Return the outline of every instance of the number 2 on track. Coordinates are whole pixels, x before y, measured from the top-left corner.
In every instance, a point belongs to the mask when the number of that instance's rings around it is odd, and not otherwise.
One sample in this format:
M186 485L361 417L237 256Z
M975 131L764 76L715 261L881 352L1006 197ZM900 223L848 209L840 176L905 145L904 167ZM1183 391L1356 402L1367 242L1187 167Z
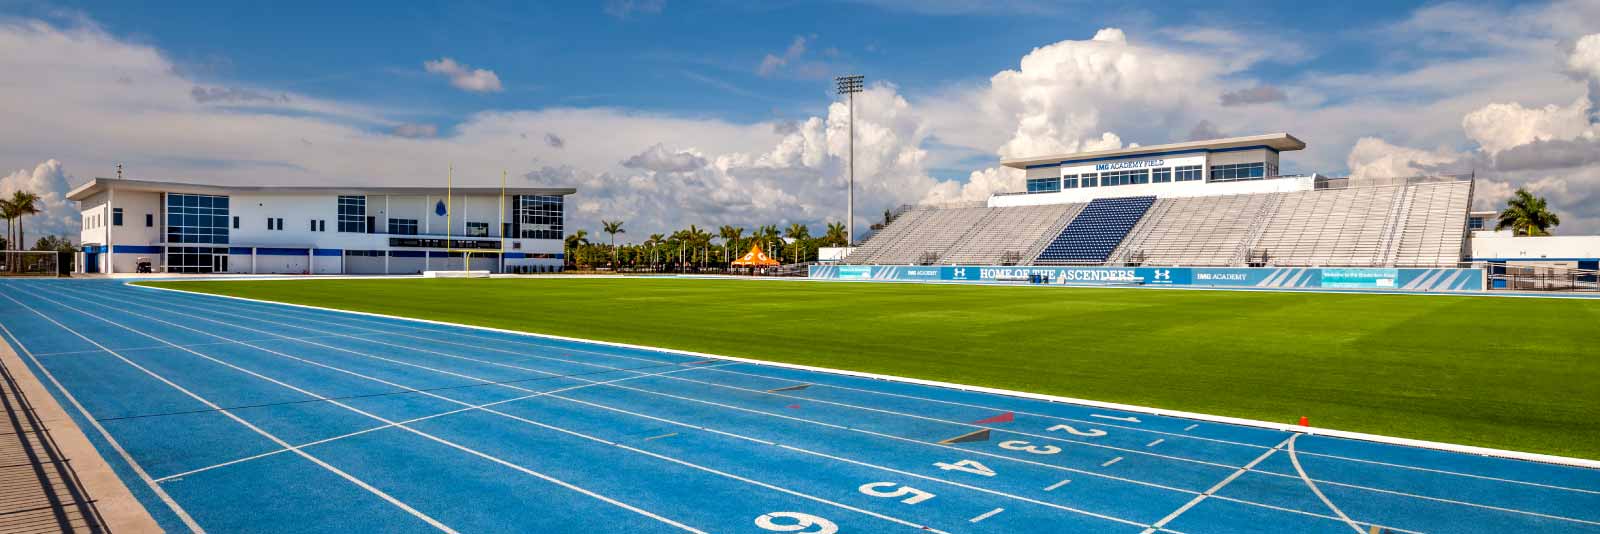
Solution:
M1090 437L1098 437L1106 435L1107 431L1096 429L1090 429L1086 431L1078 430L1068 425L1063 424L1059 424L1046 429L1049 431L1058 431L1063 430L1074 435Z

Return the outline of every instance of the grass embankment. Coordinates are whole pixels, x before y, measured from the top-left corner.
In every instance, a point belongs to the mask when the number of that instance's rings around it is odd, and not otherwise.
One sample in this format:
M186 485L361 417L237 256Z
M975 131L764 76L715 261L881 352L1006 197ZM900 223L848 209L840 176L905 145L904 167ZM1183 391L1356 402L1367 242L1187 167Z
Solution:
M1013 287L855 283L802 283L668 279L350 280L158 282L155 286L721 354L1281 422L1308 415L1316 426L1429 440L1600 459L1600 300L1513 299L1477 297Z

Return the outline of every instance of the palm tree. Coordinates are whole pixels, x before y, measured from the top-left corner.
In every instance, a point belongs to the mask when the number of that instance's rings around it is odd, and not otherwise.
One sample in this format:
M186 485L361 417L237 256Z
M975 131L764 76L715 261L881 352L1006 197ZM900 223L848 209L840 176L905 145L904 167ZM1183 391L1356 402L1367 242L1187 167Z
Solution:
M799 223L792 223L785 232L785 237L794 240L795 244L793 257L795 263L799 263L799 252L803 250L805 241L811 238L808 227Z
M778 251L773 243L779 240L780 233L777 225L763 225L758 228L753 237L764 244L765 252L770 256L778 256Z
M1549 230L1561 223L1559 216L1548 210L1546 199L1533 195L1524 188L1519 188L1507 203L1507 207L1500 214L1495 230L1513 229L1513 236L1550 236Z
M15 220L15 239L11 239L12 247L20 249L25 242L25 228L23 222L26 215L35 215L41 213L38 204L40 197L32 192L19 190L14 192L12 196L7 202L8 220Z
M9 199L0 198L0 217L6 220L6 235L4 241L4 246L0 246L0 250L8 250L21 247L17 244L13 234L13 222L18 216L17 211ZM15 264L8 251L3 261L5 265L10 266Z
M616 260L615 235L619 233L625 233L623 226L624 222L620 220L616 221L610 221L602 220L603 232L610 234L611 262L612 269L616 269Z
M824 238L823 239L826 244L830 246L848 246L848 237L844 223L839 222L828 223Z
M580 229L565 238L565 246L570 251L569 256L573 261L574 268L578 268L578 259L577 255L581 248L589 244L588 235L586 230Z
M744 229L740 227L735 227L731 225L724 225L719 228L719 237L723 240L724 246L724 263L731 261L730 254L736 252L730 249L736 248L738 240L742 238Z
M659 261L658 256L660 247L665 244L666 238L662 233L651 234L645 245L651 248L651 263L652 269L656 269Z

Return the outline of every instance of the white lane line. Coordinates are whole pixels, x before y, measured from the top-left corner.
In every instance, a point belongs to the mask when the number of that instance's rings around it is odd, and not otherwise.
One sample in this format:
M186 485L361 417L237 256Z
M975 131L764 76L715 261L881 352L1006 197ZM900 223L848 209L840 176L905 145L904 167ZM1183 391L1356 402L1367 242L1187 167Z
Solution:
M238 464L283 453L341 440L402 425L406 425L465 412L573 390L670 373L674 373L692 370L687 367L669 371L625 377L606 381L582 384L486 403L474 405L397 422L385 424L357 431L308 442L288 448L284 448L244 457L192 470L174 474L155 479L157 483L184 478L190 475ZM734 362L729 362L720 365L728 365Z
M766 416L797 421L820 426L861 433L886 439L914 443L918 445L940 447L968 454L976 454L1004 461L1033 465L1038 467L1075 473L1193 495L1200 492L1084 470L1058 465L1050 464L968 449L954 447L905 438L858 428L847 427L819 421L750 409L737 406L620 385L612 385L608 387L628 390L656 396L660 396L709 405ZM1322 514L1232 498L1213 496L1216 498L1245 505L1269 509L1289 513L1331 520L1338 520L1338 518ZM660 421L669 422L728 436L772 445L774 443L689 424L675 422L641 414L634 414ZM628 411L560 396L555 394L551 398L566 400L609 410L633 414ZM475 361L483 361L439 352L384 343L379 343L401 348L440 355L453 358ZM449 374L453 374L446 371L440 371L406 362L395 362L403 365L432 370ZM232 315L247 320L272 323L261 318ZM362 355L361 353L337 347L322 345L342 351ZM546 374L554 374L547 371L509 366ZM365 355L370 358L391 361L380 357ZM1419 534L1414 532L1401 530L1407 534ZM1020 497L1012 496L1010 497L1028 500ZM206 319L215 322L219 322L212 319ZM997 493L1004 496L1009 494ZM568 361L557 359L555 361Z
M700 530L648 511L550 476L401 424L395 427L403 430L560 486L689 532L704 533ZM396 423L390 420L219 359L173 344L178 349L260 379L385 423ZM303 457L339 475L443 531L455 533L456 531L380 490L300 449L293 449L293 453ZM258 428L221 407L205 399L113 352L120 359L200 401L240 423L270 439L283 448L292 448L292 445ZM45 297L34 295L43 300L158 341L167 342L161 338ZM151 319L222 339L226 337L153 318ZM268 352L276 352L269 349L255 347ZM95 342L78 333L87 341ZM111 309L116 308L100 304ZM429 392L416 391L425 394Z
M522 333L521 337L505 331L506 337L492 337L457 331L462 326L434 323L428 323L429 327L401 324L396 321L382 321L346 311L214 295L205 295L236 301L260 313L276 317L312 317L320 319L335 317L345 320L424 332L510 343L551 350L586 353L607 357L653 362L657 360L556 345L539 341L514 338L538 335ZM1301 452L1300 454L1397 468L1584 493L1600 495L1600 491L1566 487L1540 483L1382 462L1316 452ZM818 386L945 404L996 410L1003 408L822 383L812 383ZM1173 433L1121 425L1097 423L1109 427L1260 449L1266 446L1229 440ZM393 335L457 345L468 345L367 327L353 327L375 332L361 335ZM727 369L715 369L713 372L735 374L799 383L793 379ZM1057 420L1087 422L1083 419L1019 411L1012 408L1004 408L1015 413ZM160 288L145 288L175 295L204 295L190 292ZM1259 471L1268 475L1293 478L1293 475ZM1197 428L1200 424L1191 424L1182 430L1186 432ZM592 364L561 359L544 358L586 365ZM488 347L481 347L493 351L522 354ZM583 340L567 340L571 343L583 343ZM1096 414L1100 419L1112 417ZM660 353L643 349L634 349L646 352ZM1410 494L1391 492L1401 495Z
M1044 488L1043 491L1049 492L1059 488L1066 485L1072 481L1069 479L1064 479Z
M628 451L645 455L735 480L866 515L887 521L930 532L948 534L943 531L923 525L796 491L696 464L672 457L640 449L627 445L488 408L480 408L484 412L596 442L614 446ZM468 403L426 391L418 390L399 384L257 346L245 344L255 349L399 388L408 389L418 393L461 405L472 406ZM643 514L691 532L704 533L690 527L630 506L578 487L557 480L500 459L498 463L553 482ZM312 342L307 342L336 350L464 378L488 382L485 379L365 354L338 347ZM400 428L467 452L495 461L493 457L430 435L403 425L394 425ZM218 338L225 337L149 316L149 319ZM494 385L523 391L537 393L512 384L499 383ZM388 420L350 407L341 406L384 422ZM218 362L251 374L255 373L217 360ZM237 327L243 329L257 331L271 335L273 333L245 327ZM597 381L576 377L572 377L596 385ZM704 365L681 370L705 369ZM558 395L547 395L552 398L567 399ZM226 323L195 316L199 318L222 324ZM181 316L186 314L164 310ZM104 307L116 309L107 305L94 303ZM148 334L142 334L155 339L160 339ZM336 401L328 400L332 403L340 404ZM71 297L87 301L80 297ZM274 379L261 377L270 381ZM71 307L56 303L64 307Z
M968 521L971 523L977 523L989 518L1002 512L1006 509L1003 508L996 508L992 510L980 515L973 518Z
M1101 467L1108 467L1121 461L1124 458L1121 456L1119 456L1101 464Z
M662 396L711 405L737 410L750 412L768 416L788 419L847 430L890 439L907 441L924 445L938 445L915 440L911 440L892 435L879 433L857 428L846 427L802 418L797 418L708 401L620 385L611 385L610 387L635 391L652 395ZM1049 468L1056 469L1147 486L1190 494L1195 494L1199 492L1154 483L1114 476L1096 472L1077 469L1068 467L1025 460L967 449L956 449L969 453L974 453L1009 461L1027 463ZM348 337L382 345L458 359L551 375L557 374L534 368L523 367L486 360L455 355L441 352L357 337L356 335L335 336L338 337ZM1325 483L1344 486L1409 497L1481 507L1515 513L1520 513L1555 519L1587 523L1582 520L1521 511L1447 500L1386 490L1325 481L1320 481ZM470 348L500 352L531 358L543 359L616 370L626 370L626 369L564 359L538 356L530 356L524 353L517 353L491 347L480 347L441 341L441 343L466 346ZM1339 520L1336 517L1239 499L1228 498L1217 496L1216 498L1253 506L1334 520ZM347 349L318 343L309 342L316 345L387 361L467 378L475 378L468 375L461 375L404 362L395 361L380 357L368 355ZM276 322L255 317L248 317L235 314L220 314L261 322L280 324L297 328L319 332L323 331L297 325ZM723 385L712 382L705 382L668 376L672 379L727 388L754 392L754 390ZM1114 447L1104 447L1141 454L1167 458L1173 458L1164 455ZM1287 475L1265 471L1251 470L1264 475L1288 478L1298 478L1293 475ZM360 329L369 330L379 333L388 333L380 330L356 326L342 325ZM232 326L238 326L202 317L198 318ZM955 424L984 427L957 422L952 422ZM1090 445L1068 440L1067 443ZM181 315L189 315L169 310L163 310ZM551 396L559 399L572 400L559 396ZM1232 470L1235 466L1221 465ZM899 414L909 417L920 417L907 414ZM1197 463L1207 463L1195 460L1186 460ZM1048 436L1039 436L1044 438L1059 439ZM875 410L870 408L861 408L868 410ZM831 403L849 406L841 403ZM1034 434L1019 433L1026 435ZM814 401L817 399L806 399Z
M243 426L283 447L291 446L287 442L237 416L209 400L158 374L140 365L32 307L25 304L6 294L0 293L8 299L48 320L65 330L98 347L132 367L228 417ZM358 478L343 471L310 454L297 450L296 454L333 473L443 532L457 533L457 531ZM94 318L105 320L79 310L79 312ZM47 298L41 298L46 301L54 302ZM63 307L72 308L56 302Z
M1162 529L1168 524L1192 508L1213 495L1279 450L1278 448L1290 442L1286 440L1256 458L1248 464L1235 471L1219 482L1153 524L1141 534L1151 534Z
M1340 509L1329 500L1305 472L1300 464L1295 451L1295 440L1301 435L1297 433L1292 435L1287 442L1287 450L1290 460L1299 476L1313 493L1338 517L1354 529L1357 534L1366 534L1359 523L1352 520Z
M1134 423L1138 423L1142 422L1138 418L1133 416L1121 417L1098 414L1090 414L1090 417L1121 421Z
M34 363L41 372L83 417L112 448L134 472L180 520L192 532L197 534L205 532L186 511L160 487L143 468L97 420L31 352L21 340L1 322L0 331L7 337L11 338L15 346Z
M1166 440L1164 438L1162 439L1157 439L1151 442L1146 445L1147 448L1152 447L1153 447L1162 443Z

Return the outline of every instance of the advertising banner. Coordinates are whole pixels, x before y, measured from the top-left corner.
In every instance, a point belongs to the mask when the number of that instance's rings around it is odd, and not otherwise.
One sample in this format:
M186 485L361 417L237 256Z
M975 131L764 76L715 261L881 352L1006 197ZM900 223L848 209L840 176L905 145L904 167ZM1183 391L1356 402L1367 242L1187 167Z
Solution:
M1339 268L1282 267L1272 268L1106 267L986 266L811 266L810 277L824 279L902 281L982 282L989 283L1022 282L1058 285L1153 285L1164 286L1309 289L1348 289L1430 291L1484 291L1484 273L1478 269Z

